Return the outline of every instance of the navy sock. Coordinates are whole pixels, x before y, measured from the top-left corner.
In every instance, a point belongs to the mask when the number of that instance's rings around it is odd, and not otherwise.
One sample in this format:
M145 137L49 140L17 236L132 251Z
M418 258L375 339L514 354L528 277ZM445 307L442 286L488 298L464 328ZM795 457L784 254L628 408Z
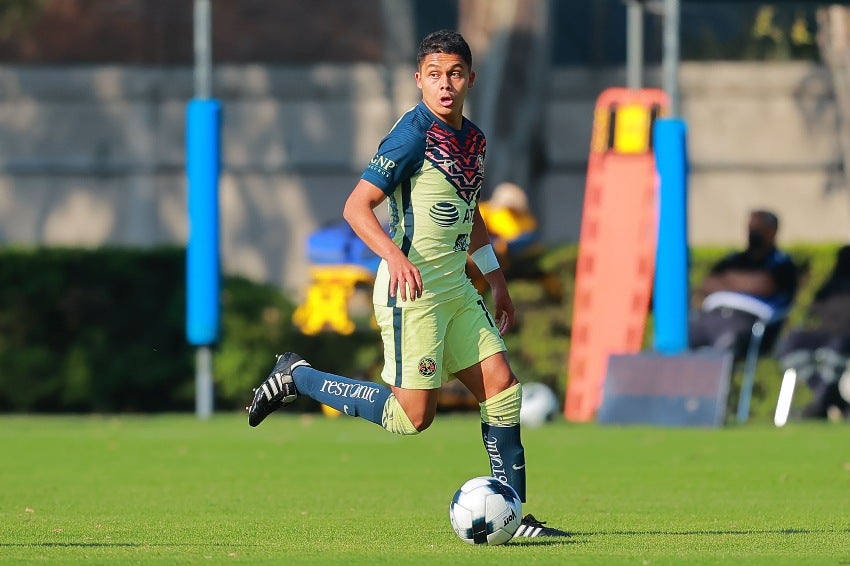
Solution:
M514 488L522 502L526 502L526 475L524 453L524 449L521 442L520 429L520 424L505 426L486 423L482 423L481 428L485 447L489 456L492 475Z
M323 372L308 366L300 366L293 369L292 376L299 394L304 395L344 413L351 416L361 417L381 426L384 406L391 393L390 389L371 382L356 380Z

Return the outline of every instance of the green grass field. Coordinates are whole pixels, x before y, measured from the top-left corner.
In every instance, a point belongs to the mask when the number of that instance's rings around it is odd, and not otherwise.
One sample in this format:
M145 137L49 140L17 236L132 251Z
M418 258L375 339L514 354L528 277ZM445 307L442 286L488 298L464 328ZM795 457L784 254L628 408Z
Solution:
M730 563L763 564L850 564L850 426L792 423L781 431L760 423L717 430L607 427L560 422L524 432L529 476L529 501L523 509L575 534L567 541L516 539L501 547L472 547L455 538L446 513L452 493L465 479L488 472L475 415L440 415L433 427L417 437L396 437L371 424L344 417L274 415L256 429L248 428L245 417L227 414L202 422L191 416L130 417L0 417L0 562L39 562L105 564L275 563L280 564L618 564Z

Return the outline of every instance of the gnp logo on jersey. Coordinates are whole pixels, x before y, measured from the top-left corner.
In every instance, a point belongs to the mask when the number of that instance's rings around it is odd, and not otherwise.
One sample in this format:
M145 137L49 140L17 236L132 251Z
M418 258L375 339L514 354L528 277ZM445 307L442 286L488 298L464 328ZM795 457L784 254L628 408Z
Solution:
M369 168L384 177L388 179L391 177L391 170L397 166L396 162L377 153L372 159L369 165Z
M431 207L429 211L429 215L436 224L441 227L449 227L455 224L459 218L459 211L452 203L444 202L438 202Z
M419 372L422 376L427 377L433 376L436 372L436 362L433 358L427 357L423 357L419 362L419 366L418 368Z

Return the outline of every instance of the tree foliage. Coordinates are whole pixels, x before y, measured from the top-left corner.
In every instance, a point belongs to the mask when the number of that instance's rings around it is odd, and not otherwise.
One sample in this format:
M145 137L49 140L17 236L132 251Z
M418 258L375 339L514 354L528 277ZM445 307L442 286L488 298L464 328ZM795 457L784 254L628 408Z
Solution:
M0 39L8 38L20 30L28 28L34 22L46 3L45 0L0 0Z

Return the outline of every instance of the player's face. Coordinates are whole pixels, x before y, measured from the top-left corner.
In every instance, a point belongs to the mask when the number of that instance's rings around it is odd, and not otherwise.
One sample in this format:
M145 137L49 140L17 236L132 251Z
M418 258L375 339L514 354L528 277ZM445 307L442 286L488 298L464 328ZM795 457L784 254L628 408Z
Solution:
M431 111L451 126L457 129L461 128L463 106L468 90L473 84L475 75L468 67L461 56L456 54L434 53L423 58L419 70L415 75L417 85L421 90L424 103Z

